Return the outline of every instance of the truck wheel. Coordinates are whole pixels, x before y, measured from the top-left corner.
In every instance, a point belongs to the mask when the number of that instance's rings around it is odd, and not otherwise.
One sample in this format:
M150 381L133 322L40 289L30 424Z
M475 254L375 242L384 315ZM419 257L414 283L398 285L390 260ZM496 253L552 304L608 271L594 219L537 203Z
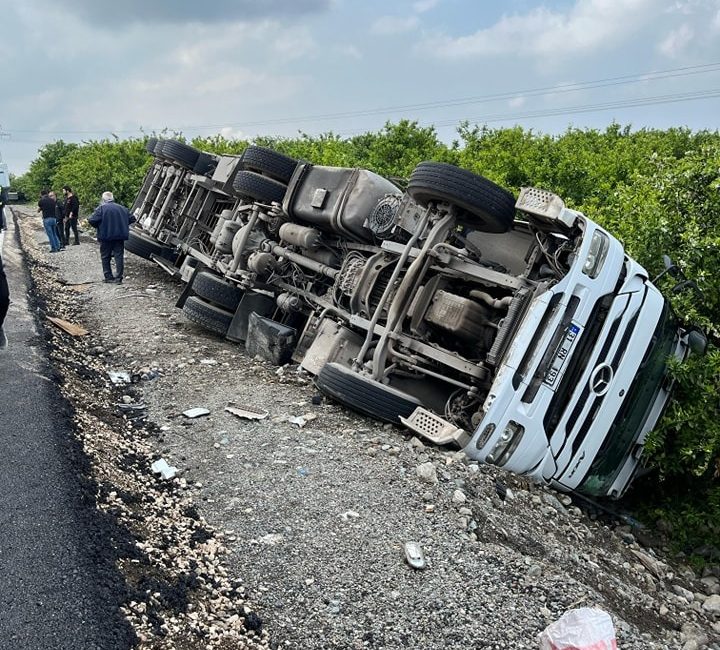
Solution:
M189 296L185 302L183 309L185 316L191 321L212 332L225 336L233 318L233 313L219 307L217 307L196 296Z
M146 151L151 154L154 154L155 148L158 143L158 139L153 137L150 137L147 141L145 145Z
M208 153L200 152L196 163L193 168L194 173L201 175L211 175L217 164L215 157Z
M195 277L192 287L192 291L198 296L223 308L234 312L237 308L244 292L235 284L227 281L223 278L213 273L205 271L201 271Z
M201 152L197 149L176 140L169 140L164 143L162 151L163 156L180 164L190 169L194 167L197 162Z
M287 187L286 185L267 177L257 173L249 171L239 171L236 175L233 181L233 187L235 192L238 196L245 197L258 201L266 203L276 202L277 203L282 203Z
M241 169L255 172L263 174L283 183L288 183L298 163L297 160L268 148L259 146L251 145L245 149L242 155L240 163Z
M165 144L168 140L159 140L155 143L155 147L153 150L153 155L157 158L163 158L163 149L165 149Z
M164 258L173 261L178 257L174 249L159 242L153 238L140 232L136 229L131 228L129 234L129 238L125 243L125 249L130 252L146 259L150 259L153 254Z
M434 162L420 162L413 171L408 182L407 193L421 206L426 207L430 202L438 201L451 203L461 210L460 220L481 231L496 233L507 232L512 226L515 213L515 199L512 194L486 178L449 164Z
M315 381L319 390L342 404L374 418L393 423L399 423L399 417L409 417L417 406L422 406L421 402L412 396L354 372L350 369L338 363L327 363L321 370Z

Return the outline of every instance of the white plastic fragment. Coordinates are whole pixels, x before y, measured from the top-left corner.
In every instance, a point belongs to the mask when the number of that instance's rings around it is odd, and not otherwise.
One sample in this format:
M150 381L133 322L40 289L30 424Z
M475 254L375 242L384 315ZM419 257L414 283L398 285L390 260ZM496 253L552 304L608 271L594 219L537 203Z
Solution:
M539 636L540 650L616 650L617 646L615 632L611 617L605 612L597 608L587 608L569 609L562 617L548 626Z
M175 477L177 473L177 468L170 466L164 458L162 458L151 464L151 469L154 474L159 474L163 480L167 480L171 479Z
M404 548L406 560L412 568L420 570L426 568L426 561L421 546L416 542L406 542Z
M188 418L195 418L211 414L208 409L201 407L196 407L187 410L183 412L183 415Z
M348 510L340 514L339 516L343 521L347 521L351 518L357 518L360 516L358 512L352 510Z
M108 371L108 374L112 383L116 385L120 385L127 384L131 383L131 378L130 374L126 371Z
M294 425L298 426L299 428L303 428L307 423L317 418L317 415L313 413L309 413L302 416L288 416L287 421Z
M270 414L266 411L261 412L242 408L227 406L229 407L225 407L225 411L230 413L240 418L251 420L261 420L266 418Z

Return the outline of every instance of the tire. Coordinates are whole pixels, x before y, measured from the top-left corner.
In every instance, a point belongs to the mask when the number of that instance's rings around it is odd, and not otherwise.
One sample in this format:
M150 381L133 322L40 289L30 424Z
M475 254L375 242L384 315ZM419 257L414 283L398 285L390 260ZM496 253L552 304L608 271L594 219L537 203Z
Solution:
M194 167L197 162L201 152L195 148L175 140L165 141L162 152L164 157L168 158L190 169Z
M192 287L192 291L199 297L205 300L230 311L234 313L238 306L244 292L236 285L213 273L205 271L201 271L195 277Z
M247 198L266 203L282 203L287 187L286 185L265 176L254 172L241 170L237 173L233 181L233 187L235 192L238 196Z
M156 146L158 143L158 139L153 137L150 137L147 141L145 145L145 148L148 153L153 154L154 154Z
M256 172L268 176L273 179L286 184L288 183L298 164L297 160L268 148L253 145L246 148L242 155L240 163L240 168L246 170Z
M129 238L125 243L125 249L128 251L146 259L151 259L151 255L157 255L173 262L178 257L174 249L159 242L153 238L140 232L136 229L130 228Z
M193 168L193 172L197 174L210 176L214 170L217 164L215 157L210 154L201 151Z
M159 139L156 143L154 147L153 154L157 159L163 156L163 152L165 144L166 144L167 140Z
M515 213L515 199L512 194L486 178L449 164L434 162L422 162L413 170L408 183L407 192L417 203L424 207L434 201L450 202L461 210L460 220L481 231L496 233L507 232L512 226Z
M233 314L219 307L213 305L196 296L189 296L185 302L183 309L185 316L191 321L212 332L225 336L232 320Z
M320 391L344 405L371 417L393 423L399 423L399 417L409 417L417 406L422 406L421 402L412 396L361 375L338 363L327 363L321 370L315 381L316 385Z

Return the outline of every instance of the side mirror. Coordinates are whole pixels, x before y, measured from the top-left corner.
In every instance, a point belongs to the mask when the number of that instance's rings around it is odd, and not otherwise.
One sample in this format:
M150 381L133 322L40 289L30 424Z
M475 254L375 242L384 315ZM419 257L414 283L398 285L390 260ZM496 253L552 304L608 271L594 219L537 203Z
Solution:
M674 278L679 278L684 279L681 269L676 265L668 255L663 254L662 258L665 269L656 276L653 280L653 284L658 283L656 282L667 274Z

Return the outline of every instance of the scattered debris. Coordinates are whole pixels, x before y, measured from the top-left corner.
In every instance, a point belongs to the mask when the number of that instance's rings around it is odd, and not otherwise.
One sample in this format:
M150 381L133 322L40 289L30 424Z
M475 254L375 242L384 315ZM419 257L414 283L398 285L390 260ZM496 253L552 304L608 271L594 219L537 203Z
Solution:
M299 428L303 428L307 423L317 418L317 414L310 413L302 416L288 416L287 421L294 425L298 426Z
M211 411L206 408L200 407L196 407L187 410L183 412L183 415L188 418L192 419L200 417L209 415Z
M438 484L437 470L432 462L428 461L417 466L416 471L417 477L424 482L431 484Z
M47 319L58 327L62 329L73 336L84 336L90 333L86 329L74 323L58 318L50 316L47 316Z
M418 570L426 569L427 564L421 546L415 542L406 542L404 548L406 560L411 567Z
M162 458L151 464L151 469L154 474L159 474L163 480L167 480L171 479L175 477L177 473L177 468L170 466L164 458Z
M348 510L340 514L339 516L343 521L347 521L351 518L358 518L361 516L356 511L352 510Z
M609 650L617 648L615 631L611 617L605 612L596 608L580 608L569 610L559 619L547 627L539 636L541 650Z
M108 374L112 383L116 385L120 385L127 384L131 383L131 376L128 372L124 371L108 371Z
M224 410L240 418L251 420L263 420L270 414L266 411L255 411L247 409L235 407L227 406Z

